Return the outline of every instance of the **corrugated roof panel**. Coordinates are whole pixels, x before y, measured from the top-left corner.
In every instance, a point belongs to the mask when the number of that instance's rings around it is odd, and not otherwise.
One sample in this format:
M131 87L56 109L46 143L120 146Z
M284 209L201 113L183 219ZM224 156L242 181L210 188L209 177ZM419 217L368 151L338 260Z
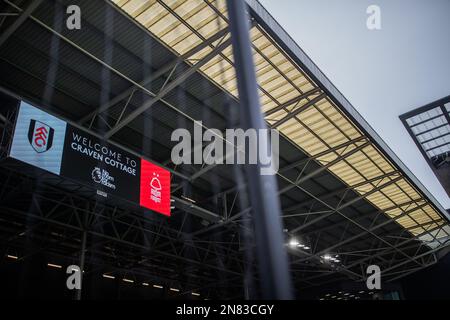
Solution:
M179 54L183 54L204 40L227 26L225 1L182 0L174 1L163 1L123 0L112 0L120 7L145 27L167 46ZM305 92L317 87L264 30L260 25L252 26L251 33L258 84L259 84L262 109L265 113ZM323 99L276 127L285 136L311 156L315 155L344 143L362 136L361 131L343 112L328 99ZM358 187L354 190L362 195L392 180L392 177L377 181L376 177L395 171L394 165L372 144L359 151L343 159L328 169L350 187L372 179L376 179L371 183ZM233 96L238 96L235 71L233 65L232 50L230 46L227 49L200 68L201 72ZM402 179L367 196L367 200L377 207L383 210L414 200L424 201L424 197L405 179ZM405 228L414 228L410 232L416 236L426 231L421 227L415 227L423 221L427 223L441 215L430 205L427 209L415 211L416 222L408 216L400 218L397 222ZM273 125L293 111L312 100L316 94L290 106L283 110L268 115L266 120ZM315 160L324 165L351 150L356 146L340 150L335 150ZM193 65L213 49L209 47L194 55L190 61ZM408 206L390 210L385 214L394 217L414 207Z

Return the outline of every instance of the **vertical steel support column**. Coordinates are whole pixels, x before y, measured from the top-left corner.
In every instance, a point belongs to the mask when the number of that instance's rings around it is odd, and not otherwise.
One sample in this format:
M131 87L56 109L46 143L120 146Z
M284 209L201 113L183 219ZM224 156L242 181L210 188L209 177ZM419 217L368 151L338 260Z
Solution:
M274 175L261 175L260 171L262 167L258 160L257 165L246 165L246 172L249 183L250 200L253 214L252 218L255 231L259 270L262 283L262 298L267 299L292 299L292 289L287 257L285 249L283 236L280 205L277 193L277 182ZM247 6L243 0L227 0L227 5L230 22L230 27L238 86L240 103L240 112L243 129L267 129L260 106L253 58L249 33L250 29L249 17L247 11ZM260 144L268 141L259 141Z

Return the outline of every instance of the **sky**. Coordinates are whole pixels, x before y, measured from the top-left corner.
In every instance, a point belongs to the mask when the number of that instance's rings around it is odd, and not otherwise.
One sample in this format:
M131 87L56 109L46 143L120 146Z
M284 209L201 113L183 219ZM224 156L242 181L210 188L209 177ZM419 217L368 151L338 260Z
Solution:
M411 171L445 208L450 208L450 200L399 119L399 115L444 97L450 95L450 0L270 0L259 0L263 5L375 130ZM366 22L370 15L365 12L370 5L377 5L381 11L381 30L368 30Z

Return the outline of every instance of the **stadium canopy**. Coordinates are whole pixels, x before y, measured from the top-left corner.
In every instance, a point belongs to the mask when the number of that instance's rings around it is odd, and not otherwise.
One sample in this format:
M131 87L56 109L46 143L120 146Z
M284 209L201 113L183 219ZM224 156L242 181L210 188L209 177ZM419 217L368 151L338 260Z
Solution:
M344 101L344 110L338 107L331 96L310 78L318 74L308 75L295 60L303 57L302 55L290 57L270 34L287 37L285 33L279 30L273 32L270 27L278 28L276 24L257 2L249 2L257 17L267 18L266 28L256 20L251 31L262 109L270 126L277 129L285 136L363 197L380 209L415 236L422 235L447 222L432 205L422 206L426 196L410 182L405 174L400 172L402 168L394 163L377 147L376 142L381 140L372 132L364 133L365 122L360 119L351 120L344 113L350 106ZM213 36L227 29L228 23L225 1L164 1L113 0L114 3L166 45L180 56L185 55L191 50ZM189 62L198 67L199 71L231 95L237 99L237 85L231 49L229 45L213 58L199 65L196 61L200 61L228 39L228 32L207 47L184 57ZM403 216L403 211L417 209ZM307 60L302 63L312 67L311 62ZM300 50L287 39L294 49ZM332 85L326 81L323 85ZM437 238L445 234L445 230ZM338 99L343 97L338 94Z
M82 32L66 30L62 17L70 1L6 1L2 8L20 14L2 27L10 30L0 47L0 63L2 91L10 96L29 101L134 152L145 156L169 168L173 174L173 194L176 210L170 219L141 214L106 204L100 212L88 198L82 211L75 205L77 193L64 194L64 201L60 201L64 188L56 189L45 185L30 191L29 200L39 197L47 205L65 206L78 220L82 214L92 216L90 228L80 228L69 215L43 216L39 210L11 202L1 204L0 210L17 223L13 229L18 233L30 215L64 230L85 231L104 242L91 242L91 256L102 256L98 263L111 272L124 272L116 261L125 260L139 277L156 279L188 290L207 291L212 295L230 297L241 295L245 271L255 263L245 260L245 253L254 246L251 235L245 232L251 210L245 202L246 184L236 167L216 165L191 165L175 166L170 162L171 132L180 126L192 130L194 120L202 120L204 127L223 130L237 120L233 116L239 104L225 0L148 0L78 1L82 11ZM297 288L325 285L330 282L365 279L365 266L375 263L382 268L385 279L393 280L435 263L450 234L447 213L301 49L257 1L247 0L252 21L251 35L262 110L268 125L281 133L280 168L277 177L293 277ZM19 174L2 171L2 185L7 189L18 187L10 181L29 180ZM77 243L61 241L53 251L64 257ZM20 249L25 244L19 238L13 245ZM49 237L41 230L40 237Z

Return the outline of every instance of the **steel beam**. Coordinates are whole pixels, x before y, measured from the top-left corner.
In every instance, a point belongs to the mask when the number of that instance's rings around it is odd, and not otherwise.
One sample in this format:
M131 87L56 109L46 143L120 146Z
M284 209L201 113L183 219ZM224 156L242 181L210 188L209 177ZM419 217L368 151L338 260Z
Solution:
M335 190L316 196L319 199L323 201L329 198L334 197L344 192L344 195L350 191L356 192L355 189L362 186L381 180L385 178L394 176L400 174L398 171L392 171L392 172L375 177L371 179L366 180L351 186L346 187ZM310 199L287 208L282 209L283 212L287 212L300 209L314 203L317 199L315 198ZM343 200L343 196L341 200Z
M323 93L308 102L292 111L289 112L286 116L281 119L276 121L275 123L270 126L273 128L277 128L286 122L295 117L300 113L306 110L310 107L319 102L323 99L327 97L325 93Z
M335 159L324 165L312 172L294 182L282 189L277 193L282 194L294 188L304 182L316 176L322 172L328 169L332 166L336 164L350 156L360 151L371 144L371 142L366 142L361 145L339 156Z
M42 0L34 0L29 4L27 8L26 8L22 11L17 19L0 35L0 48L9 38L26 20L32 13L42 2Z
M389 208L382 210L378 210L361 215L357 216L354 220L359 221L375 215L383 214L385 212L399 208L409 205L413 203L416 203L416 201L409 201L409 202L389 207ZM334 223L331 225L317 229L313 231L302 233L305 236L309 235L313 233L316 233L339 227L350 222L343 220L343 221L338 223ZM376 221L377 217L375 217L374 221Z
M180 63L184 63L188 58L209 46L211 46L214 42L219 40L227 35L229 31L228 28L225 28L190 50L184 54L175 59L175 61L171 62L157 70L152 74L144 79L139 85L144 86L159 78L168 72L176 68ZM84 123L98 114L104 112L119 102L125 99L131 95L134 91L140 88L133 86L128 89L115 97L101 106L91 112L79 120L80 125ZM143 93L147 93L144 90Z
M402 251L396 248L390 243L380 237L354 221L341 212L342 209L349 205L354 203L356 199L352 199L351 201L343 205L336 209L326 203L322 203L333 211L333 213L326 214L316 219L297 228L296 227L297 231L303 229L304 227L321 220L332 214L337 213L345 219L351 221L355 225L366 232L378 239L406 257L406 258L411 259L411 257ZM357 201L362 199L373 193L378 191L387 186L395 182L402 177L393 180L368 192L360 198L358 197ZM305 192L307 191L303 189Z
M57 36L65 42L72 46L90 58L117 75L122 78L129 82L140 90L153 97L156 97L157 95L135 81L131 79L122 73L92 54L86 50L82 48L75 43L40 20L30 15L29 18L36 23L44 28L51 33ZM187 114L161 98L160 101L167 106L188 119L193 122L197 121L191 117ZM3 0L11 6L20 11L24 11L22 9L10 1L8 0ZM224 43L221 44L224 45Z
M399 177L395 179L390 181L389 182L377 187L366 193L358 196L358 197L351 200L341 205L337 208L334 208L329 205L325 203L325 205L331 209L332 211L331 213L325 214L303 225L292 230L290 231L293 233L299 232L307 227L316 223L330 216L336 212L338 212L343 209L355 203L356 202L361 200L372 194L377 192L386 187L398 181L401 177ZM324 202L320 200L320 202L322 202L323 203Z
M364 136L359 137L341 144L334 147L330 148L312 156L307 157L294 162L286 166L285 166L278 171L283 172L284 172L295 168L309 161L315 160L328 154L350 146L362 141L368 141L368 138Z
M231 39L228 39L215 48L198 62L180 75L174 80L169 83L163 88L150 100L146 102L136 109L127 115L121 122L116 125L104 135L105 138L109 138L132 121L138 116L144 112L161 99L165 96L171 91L185 81L192 75L200 70L200 68L229 46L231 42Z
M286 102L279 105L274 108L267 111L264 115L266 118L271 115L290 106L299 102L302 100L307 98L312 95L316 94L321 93L321 89L319 88L315 88L303 93L296 97Z
M397 220L417 210L419 210L429 204L425 203L420 206L416 207L405 212L394 218L389 219L378 225L358 234L348 238L335 244L328 248L324 249L317 253L314 254L320 256L320 255L331 252L333 250L343 245L353 241L365 235L369 232L372 232Z
M97 217L101 218L104 223L119 223L123 226L131 227L142 232L153 232L150 230L146 230L139 226L139 224L131 224L120 221L114 221L118 217L112 218L96 213L87 208L80 206L80 199L73 201L73 207L66 202L62 203L56 201L57 205L62 204L73 209L74 213L77 217L81 212L83 215L90 216L94 215ZM68 217L68 223L64 220L56 221L52 216L43 216L42 210L31 210L33 216L40 220L60 225L66 227L75 228L83 232L84 228L80 222L75 223L81 219L72 219ZM125 244L129 244L129 241L126 236L127 231L115 234L115 241L123 242ZM33 198L39 195L42 201L53 201L52 199L46 198L38 193L34 193ZM187 235L184 234L180 235L180 230L174 230L173 233L178 235L182 239L187 239ZM194 238L189 242L182 240L183 245L195 245L196 241ZM7 206L6 207L2 206L3 210L7 211L9 210L20 214L21 212ZM157 253L162 252L162 251L152 248L146 248L152 252ZM176 240L175 238L171 239L172 238L162 237L168 241ZM148 218L144 219L142 216L142 220L149 222ZM126 215L122 217L129 219L129 216ZM21 198L25 198L25 194L22 194ZM113 240L110 235L107 239ZM92 234L92 227L89 233ZM155 233L155 235L160 235L160 233ZM184 259L181 255L179 258ZM48 188L53 189L53 186ZM61 193L63 191L57 191ZM59 213L62 210L58 210Z
M374 255L369 256L361 259L355 262L353 262L349 265L346 265L345 268L349 269L368 260L369 260L388 254L388 253L393 251L391 247L390 249L380 252ZM399 244L397 244L397 248L398 247L404 246L403 245L413 241L421 241L414 237L404 241ZM408 263L412 261L410 260L414 260L414 257L410 257L412 258L405 261ZM434 229L429 231L430 232L431 232L439 229L443 227L438 227ZM441 249L441 248L442 247L431 250L432 251L437 251ZM427 252L423 254L429 254L433 252ZM308 278L308 280L313 280L310 278ZM317 277L312 277L315 278L319 278ZM424 244L419 244L422 245Z

